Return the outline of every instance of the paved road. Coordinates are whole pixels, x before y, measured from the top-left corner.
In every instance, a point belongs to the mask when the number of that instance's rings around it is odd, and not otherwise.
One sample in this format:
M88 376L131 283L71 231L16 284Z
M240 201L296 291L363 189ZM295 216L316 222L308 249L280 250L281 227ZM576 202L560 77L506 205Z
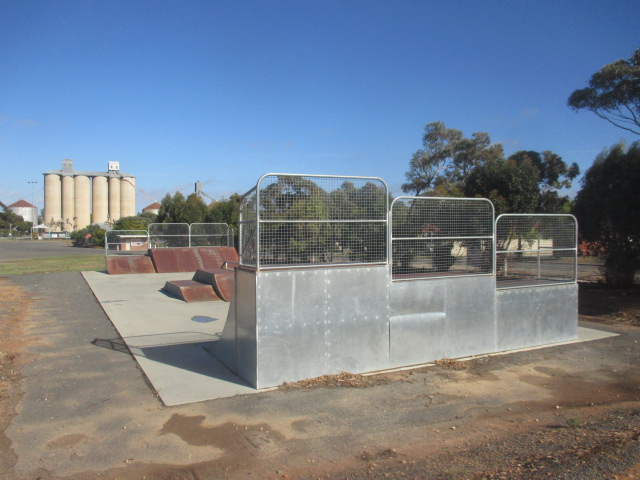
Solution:
M73 247L70 240L0 240L0 263L32 258L65 255L92 255L104 253L103 248L83 248Z

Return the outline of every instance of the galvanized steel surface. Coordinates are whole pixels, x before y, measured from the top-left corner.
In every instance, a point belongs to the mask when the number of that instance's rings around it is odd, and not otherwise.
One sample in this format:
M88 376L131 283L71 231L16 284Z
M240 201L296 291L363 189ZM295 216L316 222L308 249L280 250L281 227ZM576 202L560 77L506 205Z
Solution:
M497 340L496 351L501 351L553 343L570 340L577 338L578 296L578 284L573 284L499 290L496 293L496 304Z
M383 266L331 269L315 269L253 272L237 269L236 279L235 317L236 350L235 359L237 373L258 389L302 379L341 371L364 372L388 367L389 335L388 269ZM222 350L228 350L232 331L226 328L222 338L227 344ZM221 360L227 364L233 363L228 351L223 351Z

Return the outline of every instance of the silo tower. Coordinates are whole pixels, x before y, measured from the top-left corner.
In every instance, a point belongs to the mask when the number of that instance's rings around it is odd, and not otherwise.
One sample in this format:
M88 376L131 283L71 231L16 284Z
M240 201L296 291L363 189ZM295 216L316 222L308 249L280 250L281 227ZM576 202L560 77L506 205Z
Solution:
M73 160L63 159L61 170L44 172L45 197L44 210L44 223L50 226L52 231L71 230L81 229L91 224L99 224L109 228L114 221L124 216L135 216L135 177L129 174L120 172L119 162L108 162L107 172L89 171L73 171Z

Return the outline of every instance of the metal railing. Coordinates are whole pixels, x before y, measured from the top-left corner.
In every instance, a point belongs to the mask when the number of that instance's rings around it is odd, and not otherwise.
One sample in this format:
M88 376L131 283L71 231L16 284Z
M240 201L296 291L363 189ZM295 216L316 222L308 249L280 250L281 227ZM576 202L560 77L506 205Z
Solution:
M194 223L189 226L189 235L190 241L189 246L234 246L234 233L232 228L228 225L224 223Z
M150 248L199 247L206 246L234 246L234 237L232 228L228 224L214 223L195 223L190 225L185 223L156 223L148 225L148 230L109 230L105 232L105 252L106 256L115 255L145 255Z
M224 223L195 223L191 224L183 223L153 223L148 226L148 230L150 239L150 248L165 248L205 246L234 246L234 237L232 228L228 225Z
M190 247L189 224L185 223L152 223L147 226L150 239L150 248Z
M374 177L353 177L318 175L303 175L270 173L261 177L254 188L244 195L240 215L240 264L258 269L295 268L314 266L363 265L387 263L388 190L384 180Z
M577 282L577 220L572 215L554 214L503 214L496 219L496 285L497 289L528 287Z
M489 200L472 198L428 197L400 196L393 200L391 208L391 229L390 242L393 280L409 280L436 277L449 277L475 275L493 275L494 206Z

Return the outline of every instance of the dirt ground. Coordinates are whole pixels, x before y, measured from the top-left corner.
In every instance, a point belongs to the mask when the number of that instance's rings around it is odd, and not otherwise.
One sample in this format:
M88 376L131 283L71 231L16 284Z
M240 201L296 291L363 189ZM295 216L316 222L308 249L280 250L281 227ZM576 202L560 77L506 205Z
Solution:
M606 347L576 347L567 361L576 361L582 354L596 356L601 365L592 377L578 376L563 368L562 352L556 352L554 357L539 353L484 357L464 362L445 360L434 366L373 376L342 374L285 385L275 393L255 395L251 402L294 405L297 400L317 414L289 423L293 433L315 432L303 441L290 440L283 432L282 412L274 412L269 422L247 423L225 421L216 425L206 424L202 415L167 409L167 420L157 434L179 438L194 450L211 446L226 452L224 456L197 457L197 461L167 465L161 452L155 462L141 462L126 458L118 468L58 476L40 468L27 475L15 472L16 456L6 432L22 396L22 367L32 359L23 333L34 313L34 298L9 279L0 279L0 478L10 480L86 479L129 480L137 479L200 480L224 478L353 479L411 478L416 479L597 479L628 480L640 478L640 289L615 290L596 283L581 283L579 309L582 321L608 327L620 335L618 360L608 359ZM524 394L508 396L508 401L496 401L495 384L508 391L508 379L546 391L545 400ZM47 445L53 453L83 441L82 434L68 434ZM329 412L329 405L339 404L346 414L341 417ZM234 400L212 402L222 413ZM466 401L469 405L454 411L454 402ZM246 407L248 401L237 400L239 410ZM367 432L354 439L348 432ZM348 408L358 401L358 409ZM275 406L265 408L267 415Z

